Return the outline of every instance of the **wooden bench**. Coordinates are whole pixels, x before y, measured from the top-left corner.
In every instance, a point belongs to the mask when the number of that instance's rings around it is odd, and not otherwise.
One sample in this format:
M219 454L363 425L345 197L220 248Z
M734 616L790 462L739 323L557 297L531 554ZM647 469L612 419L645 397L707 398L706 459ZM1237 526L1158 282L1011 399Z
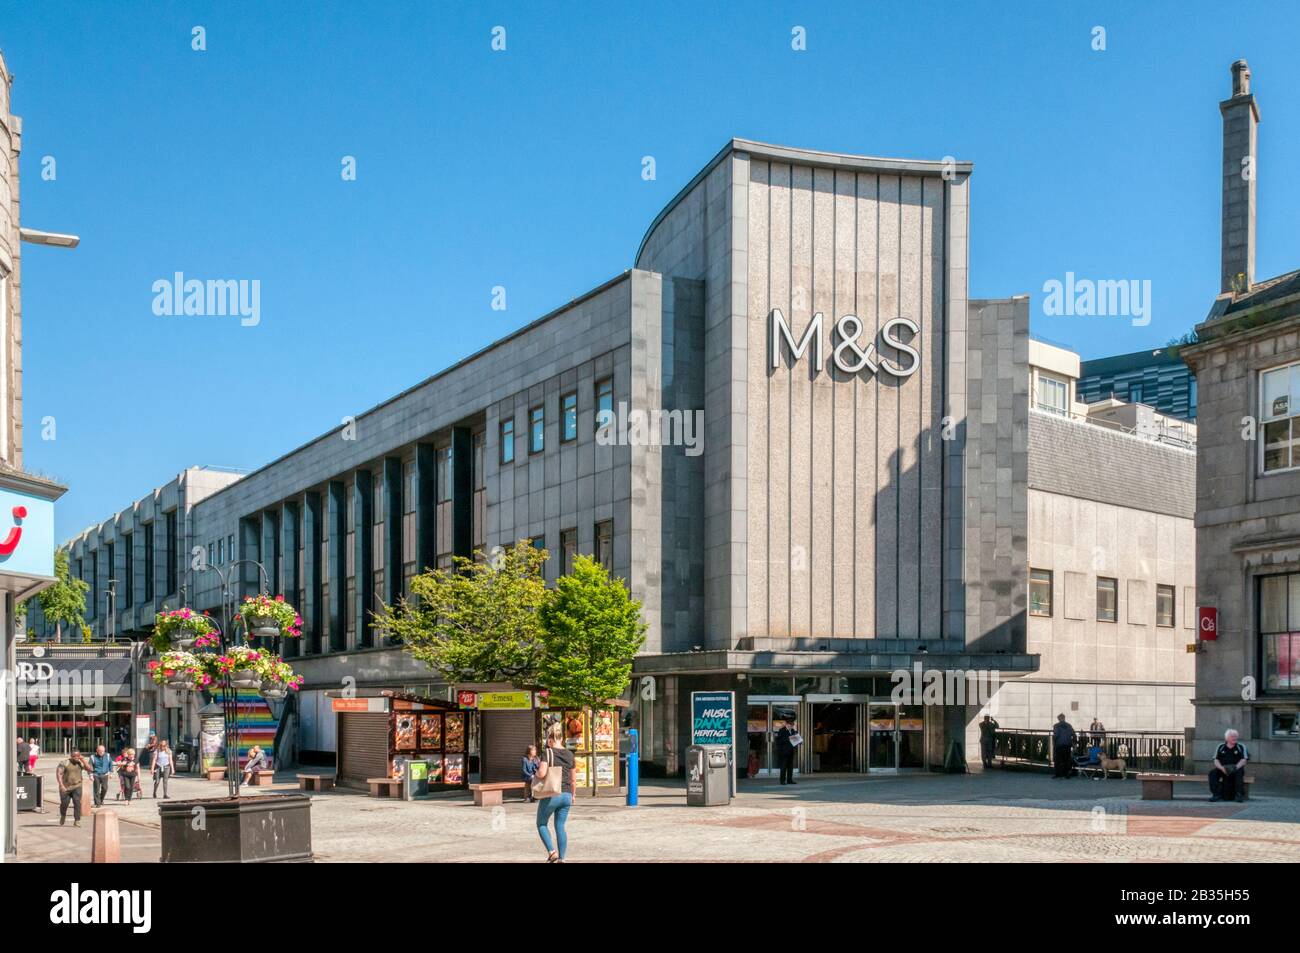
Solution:
M254 771L248 782L249 786L268 786L272 784L274 780L274 770L267 769Z
M297 778L300 791L326 791L332 789L335 784L335 776L311 774L299 774Z
M404 780L390 777L367 778L370 796L379 798L386 797L401 797Z
M210 767L205 770L206 781L221 781L225 779L226 771L226 767Z
M1208 784L1207 777L1200 775L1144 774L1136 775L1142 784L1142 800L1174 800L1174 784L1180 782L1192 782L1204 785ZM1247 777L1244 782L1243 789L1243 795L1245 799L1249 800L1249 788L1254 779Z
M514 782L498 782L474 784L469 785L476 806L491 806L503 804L503 794L508 791L517 792L521 795L526 795L527 789L525 782L521 781Z

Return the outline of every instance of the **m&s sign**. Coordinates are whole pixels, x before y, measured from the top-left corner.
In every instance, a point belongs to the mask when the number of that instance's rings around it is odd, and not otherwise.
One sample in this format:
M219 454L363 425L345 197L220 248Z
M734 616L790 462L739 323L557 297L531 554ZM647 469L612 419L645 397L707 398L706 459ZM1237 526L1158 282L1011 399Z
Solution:
M1218 628L1218 611L1216 607L1203 607L1197 607L1197 626L1199 639L1203 641L1212 641L1217 640Z

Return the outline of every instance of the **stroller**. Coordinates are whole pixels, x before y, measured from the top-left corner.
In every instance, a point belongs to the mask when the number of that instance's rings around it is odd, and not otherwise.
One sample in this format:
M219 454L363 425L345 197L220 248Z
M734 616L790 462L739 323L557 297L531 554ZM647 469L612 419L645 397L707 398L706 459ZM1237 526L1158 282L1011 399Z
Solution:
M1104 775L1100 760L1103 750L1100 745L1094 744L1089 747L1086 755L1074 755L1073 760L1073 769L1080 774L1092 780L1101 780Z

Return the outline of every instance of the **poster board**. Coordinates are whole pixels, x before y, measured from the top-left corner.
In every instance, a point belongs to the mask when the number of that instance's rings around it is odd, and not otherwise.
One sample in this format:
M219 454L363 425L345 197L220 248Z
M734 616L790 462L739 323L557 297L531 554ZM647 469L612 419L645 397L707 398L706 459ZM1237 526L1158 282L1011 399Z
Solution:
M617 794L620 786L620 767L618 743L618 717L615 709L587 709L568 707L562 708L541 709L537 712L538 724L538 746L541 751L548 733L557 726L561 731L565 747L573 754L575 762L573 775L576 794L594 796Z

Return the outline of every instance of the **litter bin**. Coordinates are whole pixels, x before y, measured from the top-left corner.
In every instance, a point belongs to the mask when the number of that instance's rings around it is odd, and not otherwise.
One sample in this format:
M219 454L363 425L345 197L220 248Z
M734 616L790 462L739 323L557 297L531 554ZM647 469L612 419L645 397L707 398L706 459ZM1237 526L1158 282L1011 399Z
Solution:
M431 764L429 760L417 758L409 758L403 766L403 776L404 783L402 793L403 799L409 801L419 796L426 796L429 792L429 780Z
M687 804L691 806L712 806L727 805L731 802L732 754L730 745L691 745L686 753L687 791Z
M189 773L192 771L194 762L194 749L193 745L186 743L179 743L174 750L173 766L176 773Z

